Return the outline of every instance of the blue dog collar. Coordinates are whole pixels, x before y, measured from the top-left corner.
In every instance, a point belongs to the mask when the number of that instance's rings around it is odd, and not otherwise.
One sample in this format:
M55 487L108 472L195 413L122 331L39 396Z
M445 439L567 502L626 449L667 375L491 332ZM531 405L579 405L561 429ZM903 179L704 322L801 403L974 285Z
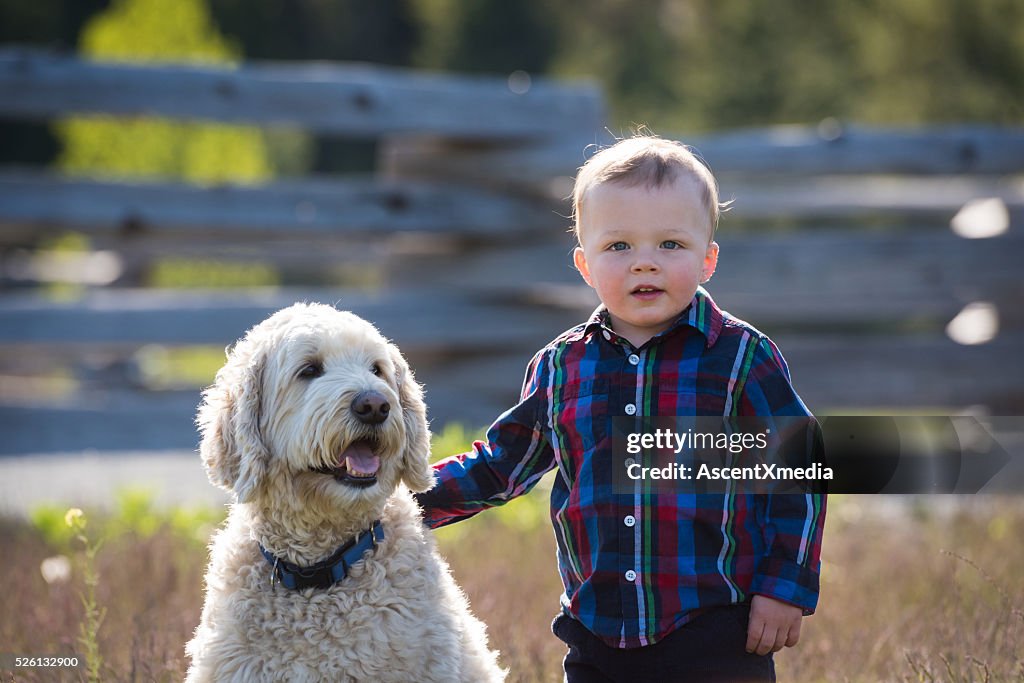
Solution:
M301 590L307 588L328 588L344 579L353 565L362 558L365 553L375 548L385 537L382 523L377 519L370 529L359 534L356 538L342 546L329 558L308 567L302 567L276 557L259 543L259 549L272 568L271 587L277 582L292 590Z

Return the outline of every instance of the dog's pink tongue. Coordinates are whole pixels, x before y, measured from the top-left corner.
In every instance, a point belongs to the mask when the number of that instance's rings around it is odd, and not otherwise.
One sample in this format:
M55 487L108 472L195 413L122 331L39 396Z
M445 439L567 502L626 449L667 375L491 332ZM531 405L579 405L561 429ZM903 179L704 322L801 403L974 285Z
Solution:
M376 474L379 468L379 457L373 453L369 443L365 441L356 441L346 448L342 454L346 466L350 474L362 474L371 475Z

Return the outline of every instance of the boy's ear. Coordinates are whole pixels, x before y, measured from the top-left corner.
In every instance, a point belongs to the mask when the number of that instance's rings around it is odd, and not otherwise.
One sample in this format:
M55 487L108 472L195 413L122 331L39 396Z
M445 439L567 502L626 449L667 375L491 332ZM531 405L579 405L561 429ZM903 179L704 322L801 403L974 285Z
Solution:
M589 286L593 287L593 284L591 280L589 268L587 264L585 255L582 247L575 247L573 254L574 265Z
M702 269L701 284L703 284L710 280L716 270L719 251L719 246L717 242L711 241L707 248Z

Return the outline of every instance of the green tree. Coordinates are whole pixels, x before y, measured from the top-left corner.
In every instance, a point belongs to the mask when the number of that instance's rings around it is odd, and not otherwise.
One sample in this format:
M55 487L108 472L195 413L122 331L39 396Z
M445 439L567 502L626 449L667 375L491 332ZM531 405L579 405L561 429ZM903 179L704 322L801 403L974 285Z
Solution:
M69 119L57 125L64 146L58 165L68 173L120 177L155 177L180 179L197 183L239 182L246 183L265 181L273 173L263 134L255 127L176 122L148 117L127 119L98 116ZM87 57L101 61L223 64L226 68L239 59L240 50L220 35L203 0L115 0L107 10L97 15L86 25L80 39L80 51Z
M211 10L219 26L242 43L249 59L358 61L401 66L409 65L411 53L418 41L418 25L410 5L410 0L238 0L209 0Z
M550 20L559 27L558 50L550 69L557 75L594 77L605 87L615 126L644 121L663 133L788 123L812 123L829 116L862 123L893 124L982 121L1018 125L1024 121L1024 4L1016 0L837 0L825 3L783 0L760 4L739 0L567 0L551 5ZM428 4L447 0L420 0Z
M418 66L464 72L485 72L505 74L518 70L534 73L545 73L559 49L559 17L552 13L554 5L550 0L524 0L517 2L502 0L416 0L416 9L424 29L416 60Z

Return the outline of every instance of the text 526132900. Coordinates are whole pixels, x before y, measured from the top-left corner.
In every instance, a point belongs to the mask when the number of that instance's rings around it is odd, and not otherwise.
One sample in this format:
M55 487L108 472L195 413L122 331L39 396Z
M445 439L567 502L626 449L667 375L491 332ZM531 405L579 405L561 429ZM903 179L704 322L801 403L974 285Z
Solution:
M78 668L82 660L77 655L25 655L9 653L0 653L0 670L7 671L30 668Z

